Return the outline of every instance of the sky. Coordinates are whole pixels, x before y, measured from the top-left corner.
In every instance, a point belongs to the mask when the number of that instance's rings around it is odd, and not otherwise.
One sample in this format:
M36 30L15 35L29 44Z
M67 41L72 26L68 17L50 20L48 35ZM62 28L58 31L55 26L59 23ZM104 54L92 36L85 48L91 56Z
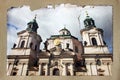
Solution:
M88 15L95 20L95 24L97 28L100 28L104 30L104 35L103 37L105 41L108 46L110 52L114 51L113 50L112 45L113 47L113 33L112 26L113 28L112 17L112 6L80 6L74 5L67 3L69 4L62 4L51 6L53 5L48 5L45 7L34 10L31 10L29 5L25 5L18 7L12 7L8 9L7 16L7 54L9 54L8 52L10 51L17 39L17 32L24 30L27 28L27 23L33 20L36 14L36 20L39 26L37 33L38 31L38 33L41 37L43 41L41 45L41 50L43 47L43 43L48 37L49 39L51 35L55 35L59 34L59 30L63 29L65 27L70 31L72 35L76 37L81 41L82 39L81 40L80 30L84 28L84 24L83 21L85 20L86 16L86 10L88 14ZM79 16L79 21L78 19Z

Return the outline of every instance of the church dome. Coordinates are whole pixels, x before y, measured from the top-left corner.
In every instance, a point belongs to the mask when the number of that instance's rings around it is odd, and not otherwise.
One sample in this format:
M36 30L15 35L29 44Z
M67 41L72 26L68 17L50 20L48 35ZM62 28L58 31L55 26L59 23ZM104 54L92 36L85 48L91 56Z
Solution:
M70 31L68 29L67 30L65 26L64 28L59 31L60 35L71 35Z
M95 27L95 23L93 19L89 16L88 17L88 13L85 20L84 19L84 24L86 28L88 28Z

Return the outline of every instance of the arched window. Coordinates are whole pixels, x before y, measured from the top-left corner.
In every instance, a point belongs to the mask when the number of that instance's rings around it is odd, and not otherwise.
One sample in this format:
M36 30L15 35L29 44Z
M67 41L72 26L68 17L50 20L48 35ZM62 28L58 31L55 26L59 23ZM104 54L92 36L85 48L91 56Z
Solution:
M69 43L66 43L66 48L69 49Z
M17 47L16 46L16 44L14 42L13 48Z
M55 76L59 76L60 74L59 75L60 72L58 68L55 68L53 71L53 75Z
M24 48L25 41L23 40L21 43L21 44L20 48Z
M97 42L95 38L92 38L92 43L93 45L97 45Z
M65 32L63 32L63 35L65 35Z

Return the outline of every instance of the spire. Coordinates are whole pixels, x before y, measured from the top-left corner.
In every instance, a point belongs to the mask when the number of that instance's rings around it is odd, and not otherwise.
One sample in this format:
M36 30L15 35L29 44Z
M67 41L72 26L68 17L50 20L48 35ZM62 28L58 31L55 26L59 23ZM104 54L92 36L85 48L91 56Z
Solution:
M34 20L36 21L37 14L35 14Z
M26 30L32 32L36 32L37 34L38 23L37 25L36 18L37 14L35 14L35 16L33 20L34 21L31 21L27 24L28 26Z
M84 21L85 28L90 28L95 27L95 24L93 19L91 18L90 17L88 14L87 10L86 12L86 19Z
M86 10L86 16L88 16L88 12Z

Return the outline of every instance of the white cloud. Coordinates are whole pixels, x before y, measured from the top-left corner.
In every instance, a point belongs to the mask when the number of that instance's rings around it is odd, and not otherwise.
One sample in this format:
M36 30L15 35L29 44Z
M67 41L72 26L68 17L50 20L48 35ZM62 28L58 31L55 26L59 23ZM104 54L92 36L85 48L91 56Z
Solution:
M12 44L15 41L10 41L11 39L12 38L16 40L17 38L17 36L11 36L14 35L19 31L26 29L27 25L27 23L33 19L36 13L37 15L37 22L39 26L38 30L38 34L41 35L41 36L43 40L44 41L52 35L59 34L59 30L65 27L63 26L66 25L66 28L69 29L72 35L80 39L80 28L84 28L83 20L85 19L86 15L85 16L85 11L88 11L88 14L95 20L96 26L101 28L105 30L105 38L108 43L111 43L112 39L111 37L112 37L110 33L109 35L108 28L112 31L112 7L110 6L94 6L94 9L93 6L87 6L83 8L80 6L73 5L69 4L61 4L59 5L55 5L55 7L54 7L51 5L47 6L47 8L42 8L32 11L31 11L29 6L24 6L16 8L13 8L9 10L7 16L8 14L8 23L11 24L12 24L18 28L17 30L12 28L9 25L8 28L8 50L10 49ZM80 27L78 21L78 17L80 14ZM16 32L12 33L14 29ZM10 33L12 34L9 34ZM107 37L108 36L110 37Z

